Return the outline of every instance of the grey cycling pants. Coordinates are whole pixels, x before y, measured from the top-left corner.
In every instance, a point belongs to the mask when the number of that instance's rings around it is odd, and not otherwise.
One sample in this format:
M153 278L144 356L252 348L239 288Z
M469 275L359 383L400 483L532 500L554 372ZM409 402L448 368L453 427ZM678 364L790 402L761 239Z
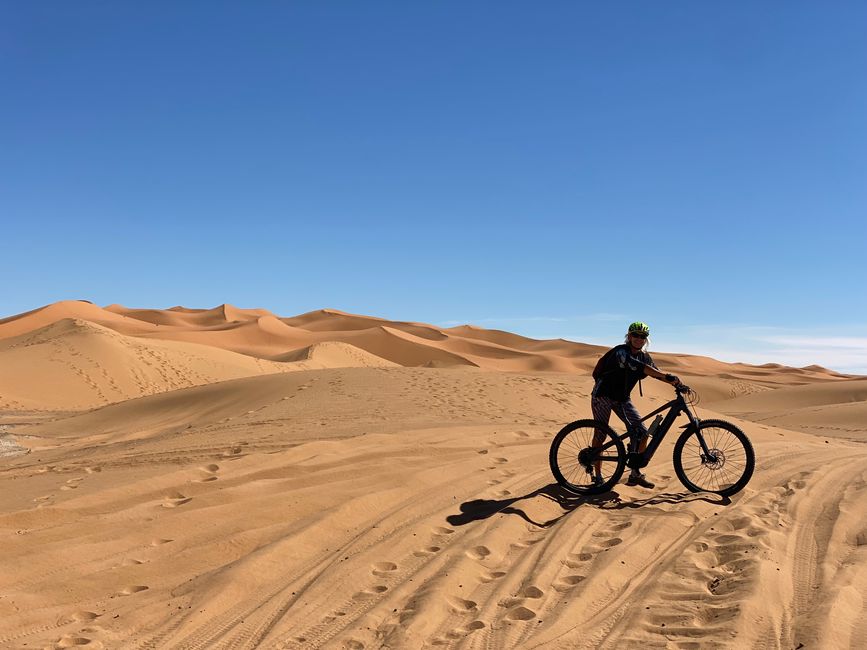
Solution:
M641 417L631 400L619 401L607 397L593 396L591 402L591 406L594 419L608 424L612 410L628 427L631 427L641 432L641 438L644 438L648 432L647 427L640 421Z

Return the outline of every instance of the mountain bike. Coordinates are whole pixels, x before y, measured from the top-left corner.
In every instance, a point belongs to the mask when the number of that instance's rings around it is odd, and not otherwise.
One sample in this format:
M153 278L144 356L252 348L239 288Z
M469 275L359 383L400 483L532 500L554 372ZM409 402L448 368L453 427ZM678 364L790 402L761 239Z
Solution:
M648 464L677 418L685 413L690 421L680 427L684 429L674 446L673 462L676 475L682 484L691 492L709 492L728 497L742 490L750 480L755 466L755 455L751 443L742 430L732 423L714 419L700 420L689 407L698 403L698 395L685 385L675 387L675 398L642 418L639 422L658 416L649 429L650 440L644 452L638 452L642 432L632 422L625 434L618 434L607 424L593 419L579 420L567 425L557 433L550 448L549 459L551 470L558 483L569 492L585 495L608 492L619 481L626 467L643 468ZM663 418L661 413L667 409L668 413Z

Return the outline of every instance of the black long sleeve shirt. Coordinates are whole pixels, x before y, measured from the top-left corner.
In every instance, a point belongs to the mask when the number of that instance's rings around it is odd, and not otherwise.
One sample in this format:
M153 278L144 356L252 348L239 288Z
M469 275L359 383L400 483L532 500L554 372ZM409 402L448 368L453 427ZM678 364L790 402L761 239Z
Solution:
M657 369L649 353L643 351L633 354L628 344L621 344L611 349L600 358L593 372L593 376L596 381L593 392L594 397L606 397L618 401L625 401L630 398L630 394L638 381L645 376L645 365Z

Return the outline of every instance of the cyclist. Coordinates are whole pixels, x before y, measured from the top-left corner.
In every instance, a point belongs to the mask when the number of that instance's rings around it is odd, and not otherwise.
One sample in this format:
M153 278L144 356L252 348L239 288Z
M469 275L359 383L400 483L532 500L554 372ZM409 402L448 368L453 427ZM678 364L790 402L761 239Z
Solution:
M638 452L644 452L648 442L648 431L630 398L630 394L637 382L645 376L650 376L676 386L681 383L677 376L659 371L649 354L644 350L651 330L647 324L641 321L630 324L624 343L611 349L600 358L593 372L593 376L596 382L592 394L591 405L594 419L608 424L612 410L630 428L637 430L640 436ZM626 485L650 488L656 487L636 468L632 468ZM598 447L604 443L605 433L597 429L591 446ZM598 485L602 482L601 461L596 463L594 480Z

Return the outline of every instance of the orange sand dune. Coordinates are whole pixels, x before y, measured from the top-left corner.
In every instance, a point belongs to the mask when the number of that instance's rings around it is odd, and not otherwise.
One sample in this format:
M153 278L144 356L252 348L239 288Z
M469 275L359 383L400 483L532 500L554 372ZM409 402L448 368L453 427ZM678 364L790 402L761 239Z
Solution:
M151 338L185 341L227 350L263 359L275 359L288 351L309 345L314 341L309 332L285 324L274 316L262 316L255 319L196 327L187 326L175 328L166 328L146 335Z
M123 316L97 306L87 301L69 300L55 303L0 320L0 339L16 336L38 329L64 319L77 319L99 324L119 326L125 320ZM153 329L147 324L141 323L138 331L146 331Z
M233 378L287 370L284 365L257 359L216 348L175 341L156 341L123 335L107 327L79 319L65 318L34 331L0 340L0 408L15 410L49 409L54 410L76 410L166 391Z
M176 307L165 310L151 309L131 309L115 304L104 308L109 311L154 324L174 326L204 327L226 323L250 321L266 316L274 316L269 311L262 309L240 309L228 304L223 304L211 309L189 309L181 307Z
M819 435L859 439L867 418L867 377L835 382L788 386L748 395L741 395L732 399L715 403L715 407L727 413L758 422Z
M323 342L290 352L283 356L280 361L294 362L298 364L305 364L303 369L347 367L396 367L398 364L372 354L360 348L341 342Z
M62 318L77 318L109 327L123 334L154 339L195 343L267 360L280 360L292 357L293 352L318 343L339 342L348 344L399 365L448 367L467 366L514 372L541 371L589 371L605 348L558 339L540 341L505 332L465 326L444 329L422 323L394 321L331 310L319 310L289 318L280 318L263 309L242 309L225 304L211 309L190 309L179 307L164 310L132 309L113 304L104 309L82 301L65 301L0 322L0 338L22 333ZM729 389L712 397L722 399L768 387L844 378L838 374L816 366L800 369L767 364L763 366L724 363L707 357L653 352L658 363L674 372L718 376L730 380Z

